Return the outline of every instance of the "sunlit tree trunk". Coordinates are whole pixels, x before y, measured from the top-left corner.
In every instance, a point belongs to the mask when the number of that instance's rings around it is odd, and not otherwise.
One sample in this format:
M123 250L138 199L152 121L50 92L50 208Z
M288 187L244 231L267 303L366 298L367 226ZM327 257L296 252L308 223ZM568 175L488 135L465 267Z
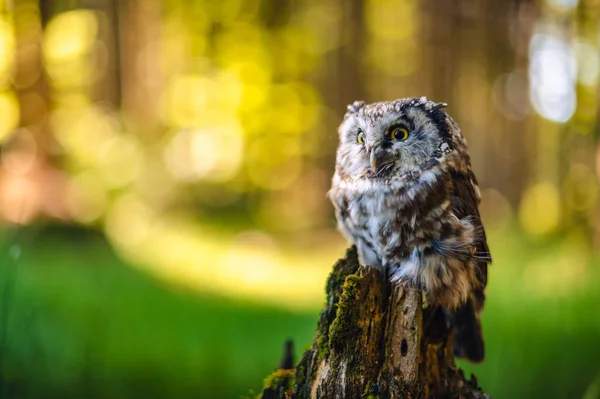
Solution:
M120 83L121 105L127 127L136 130L143 130L146 134L159 127L159 106L164 80L161 68L161 45L162 5L160 0L130 0L118 2L120 12L118 17L119 29L119 54L121 77Z
M47 157L51 151L52 141L48 120L49 88L43 68L43 58L42 49L43 29L50 17L48 5L43 5L44 1L39 1L40 18L31 18L32 14L27 10L37 6L36 1L22 1L15 4L14 9L16 48L16 64L14 80L13 84L19 101L20 117L19 126L26 129L35 137L37 146L37 156L43 158Z
M91 95L93 102L102 104L102 106L109 106L116 110L120 109L122 96L121 91L121 73L119 33L119 14L123 4L128 3L117 0L81 0L81 7L97 11L98 25L98 42L95 57L99 76L95 82Z
M578 108L575 116L580 115L579 128L582 134L580 146L584 148L591 174L595 177L594 181L582 181L573 196L589 195L588 209L580 209L576 217L579 224L584 226L586 232L592 230L592 243L596 251L600 251L600 196L598 190L598 182L600 182L600 79L596 77L595 85L578 85ZM598 52L600 48L600 38L597 33L600 26L600 8L591 1L579 1L576 15L579 35L583 42L588 44ZM589 130L593 134L586 134Z
M457 18L457 11L453 0L429 0L420 3L420 24L421 30L417 33L420 37L419 45L421 56L421 67L418 73L423 90L423 94L435 101L452 103L453 86L457 83L455 79L460 60L459 55L460 41L455 35L460 21Z

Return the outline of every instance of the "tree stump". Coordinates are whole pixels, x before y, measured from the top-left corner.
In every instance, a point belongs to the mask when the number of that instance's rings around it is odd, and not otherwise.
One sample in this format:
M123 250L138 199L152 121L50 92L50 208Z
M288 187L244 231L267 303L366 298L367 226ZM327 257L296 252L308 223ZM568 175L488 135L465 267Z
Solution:
M381 268L359 266L355 247L348 249L345 257L335 264L326 284L327 303L319 318L316 336L311 347L305 351L295 370L280 369L267 378L261 398L266 399L332 399L465 398L490 398L478 388L474 377L467 381L461 370L456 368L453 350L453 331L447 328L442 312L423 307L422 293L418 290L407 289L399 285L390 285Z

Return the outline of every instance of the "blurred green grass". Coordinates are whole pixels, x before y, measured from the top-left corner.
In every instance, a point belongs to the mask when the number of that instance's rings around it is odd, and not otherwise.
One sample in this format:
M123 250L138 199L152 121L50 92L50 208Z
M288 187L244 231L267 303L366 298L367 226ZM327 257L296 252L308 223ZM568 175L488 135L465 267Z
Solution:
M9 301L8 331L2 368L10 383L3 397L22 397L201 398L234 398L260 388L264 377L272 371L279 361L284 341L289 338L303 345L311 340L318 313L301 314L256 304L233 302L225 298L176 291L130 267L126 267L111 251L108 245L98 236L70 237L43 234L24 238L18 262L5 262L10 249L3 251L4 275L8 263L12 263L10 272L14 276L2 280L2 290L10 289Z
M313 336L319 309L305 313L292 312L265 305L183 291L167 286L118 260L100 234L78 230L29 230L6 241L2 251L0 290L0 336L1 398L238 398L251 390L258 391L262 381L278 363L284 340L294 339L297 355ZM492 236L495 262L490 271L490 284L483 322L487 348L486 361L481 365L463 365L468 372L474 372L483 388L495 398L582 398L600 372L600 296L597 261L590 261L590 271L584 285L560 295L536 295L528 287L526 265L537 259L548 259L548 273L555 272L550 263L559 257L561 245L557 240L533 246L517 234Z

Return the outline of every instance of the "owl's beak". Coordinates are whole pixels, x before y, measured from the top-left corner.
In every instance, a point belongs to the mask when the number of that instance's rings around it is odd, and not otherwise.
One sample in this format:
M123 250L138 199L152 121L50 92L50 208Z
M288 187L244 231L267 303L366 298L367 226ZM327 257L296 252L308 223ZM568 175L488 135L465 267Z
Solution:
M377 161L375 153L375 149L372 149L370 153L370 162L371 168L373 172L376 172L377 166Z
M377 169L380 169L386 165L387 165L395 161L392 154L388 152L375 149L370 150L370 163L372 172L377 173Z

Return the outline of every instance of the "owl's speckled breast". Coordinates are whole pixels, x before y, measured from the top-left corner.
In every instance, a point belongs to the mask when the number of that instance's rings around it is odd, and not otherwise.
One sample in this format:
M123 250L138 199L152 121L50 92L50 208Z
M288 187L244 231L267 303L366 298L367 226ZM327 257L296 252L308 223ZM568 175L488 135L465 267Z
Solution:
M430 301L443 303L450 308L458 306L465 301L476 279L474 270L476 231L470 218L459 219L453 212L451 201L452 189L449 178L442 171L431 174L425 173L413 181L389 182L356 180L335 184L330 194L335 207L339 228L349 240L357 246L360 260L363 265L385 267L393 280L406 282L413 286L422 288L429 293Z
M385 182L365 180L359 180L336 185L338 193L333 193L332 198L339 198L343 200L335 205L340 229L349 239L357 245L363 264L387 266L388 260L403 255L407 258L416 246L422 246L436 236L436 230L440 229L444 220L449 217L448 189L440 175L433 172L424 174L413 181L399 181Z

